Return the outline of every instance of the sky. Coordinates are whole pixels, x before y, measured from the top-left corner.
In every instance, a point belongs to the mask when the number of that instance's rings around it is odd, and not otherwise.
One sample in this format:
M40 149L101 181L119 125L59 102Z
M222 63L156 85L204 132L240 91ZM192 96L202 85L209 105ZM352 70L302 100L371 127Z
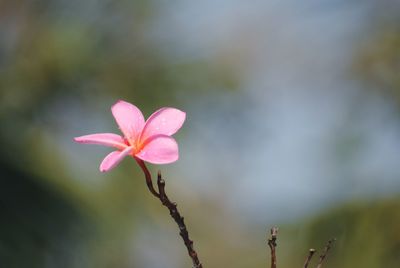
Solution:
M376 93L365 94L361 84L348 74L357 51L362 47L362 41L370 21L370 10L375 7L371 2L311 1L305 2L291 1L256 1L253 5L237 0L227 8L224 1L205 1L195 5L181 0L181 7L165 8L152 36L158 38L161 50L165 50L176 61L187 61L195 57L225 61L224 55L238 59L232 61L242 74L239 93L217 91L212 97L190 96L187 100L193 108L188 111L187 133L181 146L182 158L176 169L184 173L182 181L196 189L201 189L205 195L225 195L226 204L234 213L262 221L286 220L301 217L339 203L351 200L375 198L397 193L400 189L399 174L396 160L400 154L400 132L393 104ZM217 190L214 184L225 187L223 191Z

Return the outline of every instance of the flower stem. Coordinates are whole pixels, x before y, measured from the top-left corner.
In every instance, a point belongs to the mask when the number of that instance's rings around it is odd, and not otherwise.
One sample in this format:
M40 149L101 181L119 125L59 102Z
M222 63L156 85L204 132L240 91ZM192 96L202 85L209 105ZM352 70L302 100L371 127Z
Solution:
M150 173L145 164L143 160L136 158L135 159L136 161L139 165L143 171L145 176L147 186L149 190L155 197L160 198L160 194L155 190L152 182L152 178Z

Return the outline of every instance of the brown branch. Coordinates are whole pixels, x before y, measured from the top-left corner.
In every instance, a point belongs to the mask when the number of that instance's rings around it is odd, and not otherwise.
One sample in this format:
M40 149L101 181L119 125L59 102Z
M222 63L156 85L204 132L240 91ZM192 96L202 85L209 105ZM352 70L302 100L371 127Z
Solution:
M276 242L277 240L278 227L272 227L270 231L270 238L268 238L268 246L270 247L271 261L271 268L276 268L277 266L276 250L277 244ZM333 239L329 240L324 250L321 255L318 263L317 268L321 268L323 263L327 256L329 251L336 240L337 239ZM303 266L303 268L308 268L312 258L316 251L315 249L311 248Z
M158 171L157 182L160 196L160 200L164 206L168 208L171 216L175 221L179 227L180 233L179 233L182 238L187 249L188 253L192 260L194 268L202 268L202 265L199 260L196 252L194 249L192 240L190 240L188 231L184 222L184 218L180 214L177 208L177 204L175 202L171 202L165 192L165 181L162 179L160 170Z
M270 231L271 236L268 240L268 244L270 248L271 252L271 268L275 268L277 267L276 250L277 242L276 244L278 229L277 227L272 227Z
M317 268L321 268L323 263L327 256L327 255L333 244L336 240L337 239L333 239L329 240L323 252L320 256L319 261L317 267Z
M197 252L194 249L192 240L190 240L188 231L186 226L184 222L184 218L180 214L177 208L177 204L175 202L171 202L166 194L165 189L165 181L162 179L160 170L158 173L157 179L158 193L154 188L152 181L151 175L145 164L142 160L135 158L139 165L142 169L144 173L146 179L146 183L149 190L153 195L159 199L164 206L168 208L171 216L174 219L178 226L180 231L179 233L183 240L193 264L193 268L202 268L202 265L198 258Z
M309 249L309 253L307 257L303 267L306 268L307 268L313 256L316 251L315 249Z

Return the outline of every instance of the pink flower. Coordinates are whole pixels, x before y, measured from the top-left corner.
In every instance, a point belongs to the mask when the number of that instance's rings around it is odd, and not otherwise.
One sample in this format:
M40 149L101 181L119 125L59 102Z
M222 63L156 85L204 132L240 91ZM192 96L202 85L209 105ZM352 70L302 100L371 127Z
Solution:
M127 102L120 100L112 106L111 111L119 127L123 134L123 137L119 135L110 133L102 133L86 135L74 138L75 142L89 144L97 144L112 147L117 149L106 156L100 165L100 171L105 172L109 171L121 162L124 157L129 156L155 164L166 164L174 162L179 158L178 146L175 139L170 136L179 131L185 120L186 114L178 109L166 107L160 109L155 112L145 122L142 112L135 106Z

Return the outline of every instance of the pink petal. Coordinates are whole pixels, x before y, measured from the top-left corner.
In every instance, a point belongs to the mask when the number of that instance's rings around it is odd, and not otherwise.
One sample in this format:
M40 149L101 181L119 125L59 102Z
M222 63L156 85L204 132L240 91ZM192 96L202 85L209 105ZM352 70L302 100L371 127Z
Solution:
M139 109L134 105L124 101L120 100L113 105L111 109L114 117L120 129L124 135L128 139L137 139L142 131L145 122L143 115Z
M100 133L96 134L92 134L73 138L76 142L86 144L95 144L107 146L112 147L114 147L118 149L123 149L127 147L122 137L118 135L110 133Z
M165 135L157 135L149 139L148 142L140 152L135 155L137 157L145 161L155 164L166 164L174 162L179 158L178 146L176 142L172 137Z
M116 151L112 152L105 157L100 165L100 171L102 172L106 172L110 170L120 163L124 157L125 157L131 153L133 149L133 147L128 147L122 151Z
M185 121L186 113L177 109L173 108L166 107L158 110L151 115L147 120L144 127L140 140L144 141L154 135L167 135L169 136L175 134L181 127Z

